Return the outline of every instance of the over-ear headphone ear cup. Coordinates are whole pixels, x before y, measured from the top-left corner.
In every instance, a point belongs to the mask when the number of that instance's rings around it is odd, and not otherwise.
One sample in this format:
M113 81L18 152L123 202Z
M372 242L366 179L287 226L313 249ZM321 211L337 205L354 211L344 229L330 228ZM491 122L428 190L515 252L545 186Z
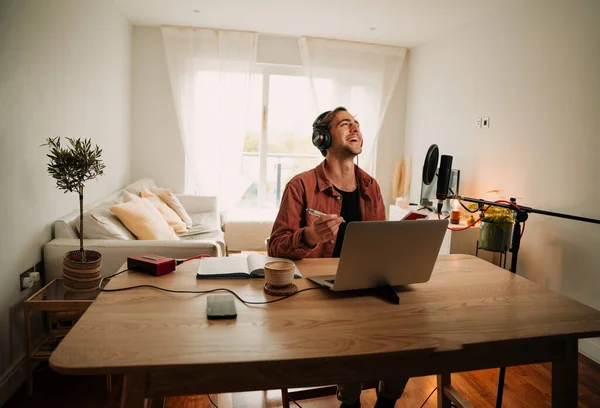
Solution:
M321 120L327 116L331 111L327 111L320 114L315 120L312 125L313 129L312 138L312 142L314 146L323 151L329 148L331 144L331 137L328 130L327 126L319 125Z
M323 133L323 148L321 149L325 150L328 149L331 145L331 138L330 134L328 130L324 130Z
M317 128L313 128L312 136L311 139L314 146L318 148L322 145L323 137L321 133Z
M312 142L314 146L321 150L325 150L330 147L331 143L331 136L327 130L320 127L313 128Z

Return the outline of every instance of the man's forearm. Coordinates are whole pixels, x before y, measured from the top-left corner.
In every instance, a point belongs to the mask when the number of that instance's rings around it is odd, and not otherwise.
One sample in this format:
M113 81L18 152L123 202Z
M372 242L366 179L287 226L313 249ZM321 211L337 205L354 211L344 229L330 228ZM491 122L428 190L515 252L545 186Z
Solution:
M269 255L275 257L282 257L294 259L302 259L308 255L314 248L314 246L308 246L303 236L306 229L306 227L293 233L278 234L271 236L269 246Z

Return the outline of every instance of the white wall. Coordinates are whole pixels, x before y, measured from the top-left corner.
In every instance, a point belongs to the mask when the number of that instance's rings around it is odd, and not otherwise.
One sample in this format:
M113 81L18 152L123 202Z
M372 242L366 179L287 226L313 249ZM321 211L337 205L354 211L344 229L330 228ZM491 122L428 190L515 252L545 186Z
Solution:
M480 198L490 189L502 189L505 197L517 197L519 202L530 207L600 219L600 185L597 178L600 174L598 123L600 96L600 2L592 0L560 1L531 0L465 25L442 37L411 50L409 61L409 85L407 99L406 154L413 157L412 200L418 200L422 165L427 148L434 143L439 145L441 153L454 155L454 167L461 170L461 191L463 195ZM534 214L527 223L517 269L519 274L588 305L600 310L600 253L597 249L600 226ZM600 361L600 341L581 342L581 351ZM475 129L475 117L490 117L490 129Z
M88 183L84 194L86 202L90 202L116 190L130 181L129 155L131 48L131 27L111 2L96 0L0 1L0 183L3 193L0 208L2 231L0 235L0 396L1 406L14 387L24 379L20 364L25 354L22 301L34 291L20 292L19 274L41 261L42 245L51 239L51 222L78 208L78 196L74 193L65 194L57 189L53 180L47 173L47 147L40 147L48 137L90 138L103 149L103 159L106 165L105 175Z
M148 177L154 179L158 186L170 188L178 192L184 191L184 171L185 159L170 84L160 29L156 27L133 26L132 78L132 163L131 168L133 180Z
M160 185L179 191L184 191L184 155L170 86L160 28L154 27L134 26L133 33L132 150L132 178L151 177ZM377 179L381 187L386 203L392 202L392 190L391 186L395 160L402 155L404 124L404 112L406 76L404 71L400 79L400 83L391 101L383 125L378 147ZM297 39L290 37L261 36L259 40L258 57L260 62L283 62L290 65L302 64L298 52L293 52Z

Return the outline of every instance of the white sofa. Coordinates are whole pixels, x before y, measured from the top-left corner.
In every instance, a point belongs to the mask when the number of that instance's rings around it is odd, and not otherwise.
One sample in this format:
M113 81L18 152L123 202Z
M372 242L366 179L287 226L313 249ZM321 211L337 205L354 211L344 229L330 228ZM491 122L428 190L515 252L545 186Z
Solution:
M176 195L180 202L193 220L193 225L188 233L180 235L180 241L157 241L130 239L84 239L84 249L99 251L102 255L101 275L106 276L116 272L120 266L126 262L128 256L149 252L178 259L183 259L201 254L208 254L214 256L224 256L226 250L220 215L217 211L217 197ZM44 246L44 257L45 277L47 282L62 275L62 267L63 257L66 252L79 248L79 210L56 220L53 226L53 239ZM107 209L111 205L123 202L122 193L124 189L138 195L143 186L150 188L157 187L152 179L141 179L106 197L90 204L85 205L84 213L93 209L97 211Z

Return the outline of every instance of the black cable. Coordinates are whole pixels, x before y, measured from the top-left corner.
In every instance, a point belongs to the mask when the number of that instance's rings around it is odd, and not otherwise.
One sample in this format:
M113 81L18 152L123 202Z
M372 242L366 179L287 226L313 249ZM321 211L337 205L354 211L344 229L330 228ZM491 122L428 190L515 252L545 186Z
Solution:
M437 389L437 385L431 392L427 398L425 400L420 407L421 408L423 408L426 403L432 395Z
M472 213L476 213L480 210L479 209L471 210L463 204L461 200L458 200L460 204L467 212Z
M290 399L297 407L302 408L300 404L298 403L293 399L289 396L289 395L288 393L288 398L290 398Z
M130 271L130 269L125 269L107 277L102 277L99 283L98 288L101 291L112 291L114 290L104 289L102 286L104 279L108 279L109 280L114 277L119 275L125 272Z
M212 405L216 408L218 408L218 407L212 400L209 394L206 394L208 398Z
M472 210L468 209L462 202L460 199L458 199L459 203L466 211L470 213L474 213L478 212L478 209ZM453 190L449 187L449 190L452 195L452 196L456 196L458 194L455 194Z
M100 280L99 286L99 290L105 292L116 292L140 288L147 288L154 289L171 293L200 294L204 294L219 291L225 291L230 293L245 304L252 305L268 304L277 302L286 299L299 293L311 290L324 289L328 289L328 288L319 286L317 287L306 288L286 296L268 301L260 302L247 301L242 298L235 292L227 288L217 288L203 291L183 290L178 290L162 288L154 285L148 285L146 284L114 289L105 289L101 286L103 279L110 279L129 270L127 269L116 273Z

